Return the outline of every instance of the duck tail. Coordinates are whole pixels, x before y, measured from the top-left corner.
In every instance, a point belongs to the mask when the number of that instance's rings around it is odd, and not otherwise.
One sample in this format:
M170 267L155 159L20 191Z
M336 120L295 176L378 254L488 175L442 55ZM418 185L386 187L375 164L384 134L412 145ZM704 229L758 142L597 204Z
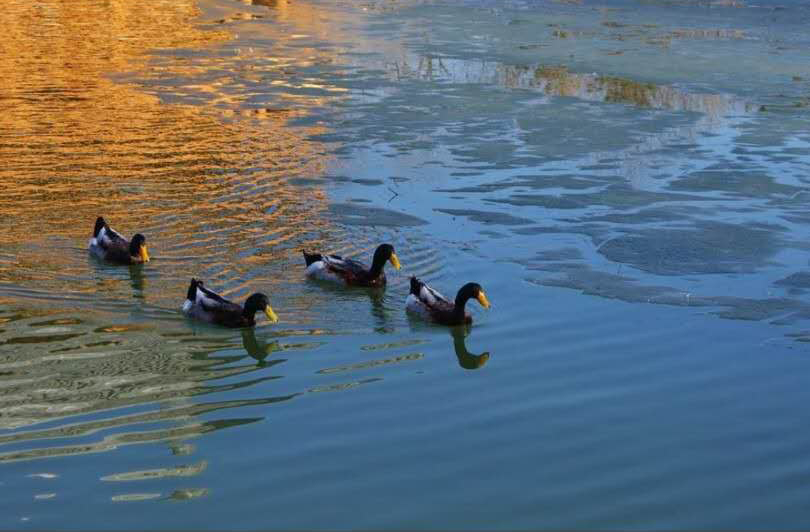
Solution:
M322 260L322 255L318 253L308 253L304 250L302 250L305 260L306 266L310 266L313 263Z
M187 300L194 302L196 298L197 289L198 285L202 284L202 281L198 281L196 278L192 278L187 293Z
M93 235L94 238L98 237L99 232L106 226L106 222L105 220L102 216L98 216L96 221L95 223Z
M424 283L414 276L411 276L410 281L410 293L416 296L419 296L422 287Z

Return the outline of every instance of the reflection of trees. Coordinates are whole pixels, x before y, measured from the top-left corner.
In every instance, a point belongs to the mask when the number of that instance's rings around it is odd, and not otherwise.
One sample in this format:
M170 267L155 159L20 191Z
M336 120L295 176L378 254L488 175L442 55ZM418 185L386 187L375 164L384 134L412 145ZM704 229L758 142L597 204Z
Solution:
M760 110L760 106L730 94L716 94L692 92L673 86L638 81L618 76L570 72L565 65L511 65L488 61L455 59L446 57L411 56L395 64L392 74L398 78L403 76L443 83L494 85L510 89L533 90L542 96L533 103L548 103L550 97L567 97L590 102L631 105L643 109L697 113L690 120L666 127L657 132L638 136L628 135L623 139L632 143L628 146L617 150L586 151L583 158L572 162L574 165L585 166L596 164L602 159L618 159L621 167L619 173L627 178L636 189L654 189L661 186L661 181L653 176L660 173L661 155L648 156L671 144L696 143L702 133L721 131L728 126L752 116ZM525 131L537 127L529 112L515 117L513 122L518 138ZM435 68L434 63L440 64L442 68Z
M533 67L501 66L499 72L504 85L522 88L535 88L549 95L575 97L583 100L633 104L642 107L667 110L700 112L716 119L726 115L754 112L759 107L733 96L722 94L693 93L680 90L675 87L635 81L627 78L590 74L570 73L565 66L539 66Z
M424 80L432 80L452 75L449 70L445 67L441 57L425 56L419 56L418 63L414 68L410 66L407 61L395 62L393 64L397 76L397 80L410 77L414 77Z
M249 0L252 5L262 6L270 8L278 8L279 6L286 7L287 0Z
M671 86L653 84L616 76L607 76L594 73L572 73L564 65L511 65L494 62L462 60L421 55L411 62L406 59L395 63L393 68L397 77L407 77L456 83L489 83L509 88L538 90L549 96L565 96L589 101L623 103L658 109L700 112L717 119L727 115L749 113L758 110L759 106L726 94L691 93Z

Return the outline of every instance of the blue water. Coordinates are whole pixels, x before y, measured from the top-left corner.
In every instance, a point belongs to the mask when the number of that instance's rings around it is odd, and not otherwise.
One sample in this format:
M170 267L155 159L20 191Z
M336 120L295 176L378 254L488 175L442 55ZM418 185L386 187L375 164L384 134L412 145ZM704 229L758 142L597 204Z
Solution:
M0 119L0 187L0 422L0 527L7 529L361 529L688 528L793 529L806 527L809 430L804 431L810 307L807 184L810 167L810 64L805 30L810 10L800 2L487 2L442 3L230 1L158 2L149 9L81 0L70 4L11 2L3 16L12 31L0 42L17 52L0 64L11 111ZM382 241L393 243L403 265L383 292L332 288L303 278L302 247L367 259ZM257 289L266 292L281 321L244 332L188 322L179 311L191 275L239 302ZM403 312L409 275L417 275L450 297L467 280L482 283L494 308L471 305L473 327L455 330L422 323ZM124 234L145 233L153 260L142 268L115 268L90 260L84 248L98 214Z

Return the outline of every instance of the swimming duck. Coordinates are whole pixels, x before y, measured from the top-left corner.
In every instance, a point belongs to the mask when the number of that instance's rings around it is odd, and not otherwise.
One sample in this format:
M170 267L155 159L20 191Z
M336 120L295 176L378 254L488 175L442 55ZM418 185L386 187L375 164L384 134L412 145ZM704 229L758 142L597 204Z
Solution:
M472 316L464 309L468 299L475 298L485 308L489 308L490 304L481 286L476 283L468 283L460 288L454 302L448 300L435 290L415 277L410 278L410 293L406 300L406 310L418 315L424 319L444 325L459 325L472 322Z
M108 226L103 217L99 216L96 221L92 238L89 242L89 251L100 259L119 264L138 264L148 262L150 259L145 242L145 237L140 233L133 236L132 240L128 241L118 233Z
M243 307L223 298L217 294L203 286L203 281L192 278L187 293L187 298L183 305L182 310L185 315L206 322L233 328L244 327L251 327L255 325L255 312L262 310L271 323L276 323L278 318L269 304L268 297L261 293L255 293L248 297Z
M386 285L386 279L383 269L386 261L390 262L395 269L399 270L401 265L392 245L388 244L381 244L376 250L373 256L372 265L370 269L362 263L335 255L325 255L303 251L306 264L306 275L311 278L335 282L347 285L373 287Z

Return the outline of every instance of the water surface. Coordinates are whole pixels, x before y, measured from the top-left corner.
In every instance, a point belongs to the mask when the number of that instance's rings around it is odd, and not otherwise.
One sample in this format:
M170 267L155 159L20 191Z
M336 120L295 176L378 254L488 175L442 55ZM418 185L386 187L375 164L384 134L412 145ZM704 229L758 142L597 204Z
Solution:
M0 15L4 25L0 130L0 398L0 527L36 529L495 528L799 528L806 524L809 431L804 430L810 323L807 182L810 177L809 9L800 2L395 2L246 1L72 2L13 0ZM304 280L300 250L307 247L368 259L380 241L393 243L403 264L384 291L336 289ZM268 294L281 322L236 332L189 322L178 313L191 275L239 302L258 289ZM465 281L480 281L495 306L488 312L473 306L474 326L455 330L425 325L403 313L409 275L419 275L449 296ZM99 213L122 233L145 233L153 261L142 267L115 267L95 262L84 249Z

